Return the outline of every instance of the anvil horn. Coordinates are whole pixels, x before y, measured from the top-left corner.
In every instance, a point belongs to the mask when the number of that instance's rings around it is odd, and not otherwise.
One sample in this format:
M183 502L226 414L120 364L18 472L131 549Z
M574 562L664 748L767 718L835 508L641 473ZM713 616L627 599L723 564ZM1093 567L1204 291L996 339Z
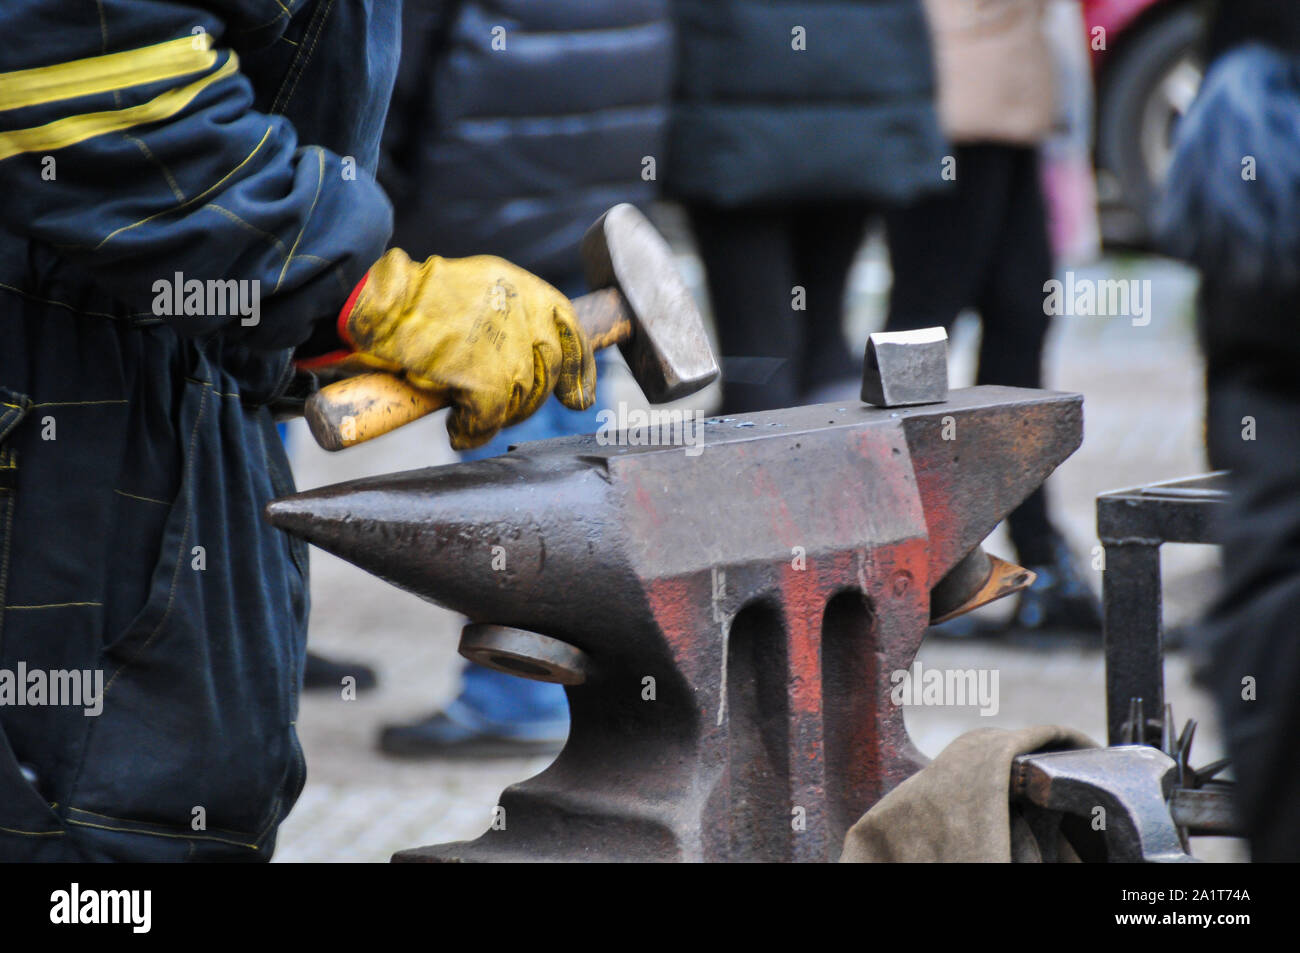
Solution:
M550 615L572 615L574 586L545 586L542 582L559 578L582 579L592 558L592 546L613 529L604 525L610 511L602 502L608 487L602 467L575 457L549 459L544 468L528 455L512 453L502 457L361 479L306 491L272 501L265 510L269 522L407 591L478 620L546 629Z

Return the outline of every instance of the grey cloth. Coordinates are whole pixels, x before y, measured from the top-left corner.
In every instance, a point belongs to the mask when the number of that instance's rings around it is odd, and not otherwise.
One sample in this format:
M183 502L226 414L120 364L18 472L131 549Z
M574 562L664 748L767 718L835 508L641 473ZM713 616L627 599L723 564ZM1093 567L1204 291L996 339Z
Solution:
M1009 803L1010 769L1015 756L1040 751L1097 747L1090 737L1062 726L1039 726L1012 731L995 728L975 729L953 740L932 762L881 799L848 832L840 861L854 863L881 862L1032 862L1042 858L1029 827Z

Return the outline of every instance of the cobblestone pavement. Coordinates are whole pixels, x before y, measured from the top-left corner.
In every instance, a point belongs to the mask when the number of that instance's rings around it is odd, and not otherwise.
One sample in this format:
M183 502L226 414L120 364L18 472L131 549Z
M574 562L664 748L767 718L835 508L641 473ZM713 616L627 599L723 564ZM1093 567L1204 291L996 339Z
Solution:
M399 762L380 755L374 746L380 724L426 714L455 693L458 619L318 551L313 551L312 647L320 652L369 661L380 671L381 688L350 702L332 693L304 697L298 722L310 769L303 797L281 830L277 861L384 861L398 848L474 837L486 829L500 790L543 769L548 759L471 763ZM1085 394L1085 444L1048 483L1061 522L1082 559L1090 556L1095 540L1094 499L1100 491L1201 472L1205 467L1201 445L1201 367L1189 325L1193 279L1175 266L1150 259L1108 260L1086 276L1152 279L1154 314L1148 326L1136 327L1129 318L1057 318L1047 357L1048 386ZM1062 723L1104 740L1103 671L1097 650L937 643L924 644L919 658L926 667L999 670L1001 708L994 717L982 718L975 709L908 708L906 721L919 747L930 756L970 727ZM355 450L332 456L315 449L303 428L292 434L299 486L308 487L369 474L439 464L451 461L439 415ZM1212 585L1214 554L1208 547L1165 546L1166 622L1194 618ZM1208 699L1191 685L1186 659L1173 655L1167 667L1168 690L1177 717L1199 719L1197 761L1220 757L1219 735ZM876 244L865 253L851 277L850 335L857 345L878 324L887 271ZM969 383L976 331L964 322L954 331L954 387ZM1208 859L1242 859L1242 850L1233 840L1202 840L1194 848ZM989 545L992 552L1010 553L997 533ZM693 258L683 257L683 265L698 276ZM625 378L627 397L635 399L635 387Z

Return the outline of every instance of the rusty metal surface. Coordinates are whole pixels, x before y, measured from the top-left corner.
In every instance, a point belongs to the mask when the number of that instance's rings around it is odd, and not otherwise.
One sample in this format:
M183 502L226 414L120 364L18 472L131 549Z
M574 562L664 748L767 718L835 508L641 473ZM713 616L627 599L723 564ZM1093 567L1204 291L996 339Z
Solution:
M948 371L947 332L942 326L897 332L876 332L869 336L865 354L861 396L863 401L881 407L894 407L942 402L948 397Z
M1011 798L1054 813L1075 816L1091 823L1100 817L1105 821L1101 829L1108 862L1193 862L1167 805L1175 790L1178 769L1175 761L1159 750L1142 745L1116 747L1062 751L1018 756L1013 764Z
M1135 704L1153 716L1136 719L1141 727L1133 741L1158 745L1163 727L1160 720L1164 709L1164 662L1160 547L1165 542L1210 543L1211 518L1227 499L1225 474L1219 472L1104 493L1097 497L1097 529L1105 554L1103 593L1108 717L1108 737L1111 744L1124 743L1134 722L1131 712Z
M473 623L463 628L458 652L470 661L514 676L564 685L582 685L591 669L590 659L578 648L560 640L518 628L479 623Z
M890 672L910 667L929 619L929 591L1079 444L1082 432L1081 397L998 386L953 391L947 403L892 410L833 403L710 421L703 426L704 447L601 445L593 435L526 444L503 457L361 480L297 494L268 506L270 521L391 582L480 622L529 630L576 646L591 662L584 684L567 687L572 717L570 740L552 767L501 795L507 825L474 841L402 852L401 860L832 860L849 825L922 763L889 696Z
M981 547L977 547L940 581L931 591L931 624L938 624L959 616L1029 587L1037 577L1034 572L987 553Z
M1170 811L1173 821L1177 826L1187 829L1192 835L1215 836L1242 836L1241 826L1236 814L1231 791L1225 788L1185 789L1181 788L1174 791L1170 803Z

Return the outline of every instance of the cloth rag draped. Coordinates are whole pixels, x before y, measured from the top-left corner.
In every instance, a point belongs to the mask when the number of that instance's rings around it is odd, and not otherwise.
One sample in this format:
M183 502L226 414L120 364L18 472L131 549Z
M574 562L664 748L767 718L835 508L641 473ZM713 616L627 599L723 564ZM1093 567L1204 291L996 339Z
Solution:
M1016 730L982 728L967 732L950 743L932 762L885 796L848 830L840 863L901 862L1036 862L1042 855L1030 827L1009 800L1011 765L1018 755L1042 751L1098 747L1084 734L1059 726L1039 726ZM1063 843L1063 856L1074 856Z

